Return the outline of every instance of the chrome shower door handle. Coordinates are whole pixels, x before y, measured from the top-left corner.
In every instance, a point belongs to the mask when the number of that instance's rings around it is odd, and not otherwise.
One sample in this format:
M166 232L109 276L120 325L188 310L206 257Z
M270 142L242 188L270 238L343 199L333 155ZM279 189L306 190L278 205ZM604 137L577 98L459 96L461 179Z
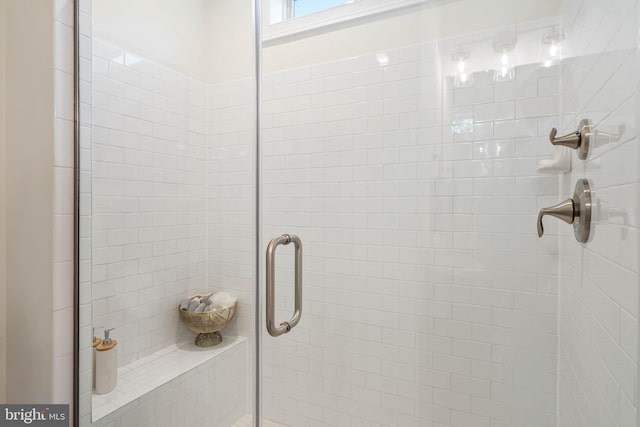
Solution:
M271 240L267 248L266 255L266 323L268 333L272 336L276 337L288 332L297 325L300 320L302 312L302 245L299 236L284 234ZM276 326L275 317L275 256L276 250L279 245L287 245L292 242L295 247L295 307L293 317L287 322L283 322Z

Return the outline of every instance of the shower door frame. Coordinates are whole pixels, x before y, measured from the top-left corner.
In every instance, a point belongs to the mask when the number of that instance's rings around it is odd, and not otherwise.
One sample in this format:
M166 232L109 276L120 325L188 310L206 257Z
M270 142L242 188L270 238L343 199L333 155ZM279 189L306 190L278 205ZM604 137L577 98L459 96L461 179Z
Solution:
M80 0L72 0L73 8L73 95L74 103L73 112L74 116L73 121L73 174L74 178L73 189L73 303L73 365L72 418L74 427L79 427L80 409L80 247L79 241L80 235L80 132L80 96L79 92L80 80L79 50L80 36Z
M255 427L260 427L262 423L261 398L262 393L261 382L261 360L262 346L261 338L263 310L261 304L261 261L261 210L261 152L260 148L261 140L261 97L262 51L261 0L253 0L254 48L254 58L255 108L255 179L254 186L255 198L254 203L255 231L254 260L255 268L254 273L255 277L254 298L254 350L252 355L254 363L254 377L253 385L254 391L252 412Z

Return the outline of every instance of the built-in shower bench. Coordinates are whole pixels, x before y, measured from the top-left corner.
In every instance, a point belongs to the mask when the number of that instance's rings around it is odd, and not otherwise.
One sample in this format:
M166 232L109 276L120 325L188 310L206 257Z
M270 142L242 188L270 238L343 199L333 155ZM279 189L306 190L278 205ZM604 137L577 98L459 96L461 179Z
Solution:
M173 345L118 369L118 384L112 392L102 395L92 394L92 422L96 425L106 425L122 417L130 422L137 418L136 411L144 412L145 416L151 415L168 416L175 416L181 409L172 407L182 401L188 400L187 395L193 392L193 399L197 400L203 395L216 396L218 408L223 398L225 411L232 411L237 406L238 417L247 413L247 370L248 342L246 337L225 336L223 343L218 346L207 349L197 347L191 343ZM186 407L191 417L199 411L193 400ZM203 415L214 416L209 407L203 409ZM163 409L172 410L163 415ZM225 415L219 411L217 415Z

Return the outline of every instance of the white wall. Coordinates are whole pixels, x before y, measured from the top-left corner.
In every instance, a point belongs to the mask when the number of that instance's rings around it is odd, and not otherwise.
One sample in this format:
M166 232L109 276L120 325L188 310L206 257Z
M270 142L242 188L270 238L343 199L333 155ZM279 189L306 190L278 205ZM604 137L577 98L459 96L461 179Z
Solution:
M528 1L488 0L457 0L437 2L423 7L362 20L355 24L343 25L303 37L294 37L290 40L275 44L268 44L263 51L263 64L265 72L273 71L329 61L428 41L441 39L460 34L467 34L484 29L497 28L505 25L521 23L556 15L561 4L558 0Z
M6 270L6 302L6 346L6 401L12 403L36 402L47 403L70 403L72 399L73 305L73 32L73 2L65 0L55 2L17 1L3 2L6 37L6 73L1 80L11 83L6 85L6 147L1 158L7 164L2 169L6 175L6 196L2 197L2 225L6 219ZM36 296L38 300L37 316L23 304Z
M205 81L211 83L221 82L253 77L255 70L255 50L253 16L253 0L218 0L210 2L208 26L209 30L208 39L206 43L207 48L204 54L208 59Z
M7 5L7 81L12 82L7 87L7 214L7 302L7 319L12 319L7 331L7 401L12 403L33 402L50 402L52 395L52 379L53 341L52 330L45 325L52 325L52 277L53 255L53 128L54 106L53 50L53 4L36 1L9 1ZM34 321L34 311L25 308L35 296L38 300L38 321Z
M255 286L255 82L251 77L229 83L208 85L207 185L208 249L208 282L211 289L228 291L238 296L240 307L232 329L244 336L250 337L254 334ZM253 341L249 348L253 351Z
M252 16L253 2L249 0L228 0L185 2L165 0L151 4L148 0L122 1L95 0L94 4L93 31L96 37L206 83L217 83L250 77L254 70L254 56L246 53L254 50ZM267 72L333 60L451 36L459 34L552 16L557 13L560 3L550 0L539 2L516 2L504 0L472 1L441 1L423 8L365 19L357 23L321 30L314 33L267 45L263 52L263 68ZM480 19L475 18L486 10L493 11Z
M92 144L92 266L93 326L116 329L114 335L120 342L119 361L121 366L183 339L193 339L192 335L181 322L175 310L181 298L207 290L206 269L207 248L206 243L206 129L206 85L141 57L132 58L130 51L93 39L92 109L93 113Z
M605 8L598 0L566 2L562 12L562 20L565 25L567 57L562 70L562 132L574 132L580 119L586 118L592 120L597 136L591 143L591 154L584 162L572 154L573 170L562 177L559 200L571 194L577 179L588 178L594 192L594 222L592 226L593 239L586 245L576 243L570 227L562 227L560 247L560 293L559 403L560 425L564 427L614 427L638 425L638 334L639 232L640 218L638 208L640 177L638 173L638 35L638 1L610 1Z
M549 128L556 124L558 108L558 67L544 68L538 63L518 66L516 82L493 83L491 71L476 73L474 87L454 89L451 76L443 75L438 45L430 42L388 50L389 64L381 67L371 54L267 74L263 81L263 249L271 237L286 233L298 234L304 243L305 312L298 327L284 337L263 339L264 412L267 418L291 426L322 425L473 426L555 426L557 241L552 224L544 241L535 237L536 210L557 197L558 177L537 175L537 161L552 152L546 141ZM294 303L290 251L279 250L277 318L285 321ZM455 130L464 119L472 128Z
M209 123L214 116L210 102L219 103L219 98L211 100L209 86L204 83L210 78L201 64L195 64L181 50L157 52L147 46L134 34L106 34L120 28L108 25L101 37L86 24L79 29L83 35L81 45L93 47L81 50L81 111L92 114L81 114L82 185L81 232L81 296L86 303L81 311L81 324L117 326L115 337L120 340L120 363L125 364L182 339L193 340L193 334L179 322L175 309L180 297L206 289L231 291L240 297L239 314L224 334L249 334L252 326L253 269L238 271L231 263L218 270L213 262L208 282L205 273L209 273L207 259L208 212L221 205L225 200L207 200L209 178L215 177L219 163L214 160L209 164ZM206 6L199 11L220 38L233 31L240 38L251 41L251 2L215 2L226 14L208 15ZM90 359L89 330L82 330L82 361L81 418L83 425L91 422ZM235 76L239 56L254 58L250 45L241 51L227 50L223 41L217 41L220 53L202 55L213 63L220 79L231 71ZM82 22L101 26L103 5L82 2ZM253 239L240 238L227 242L244 250L243 262L253 263ZM158 30L151 18L142 12L136 25L147 34ZM230 25L225 19L236 13L243 13L241 28ZM190 41L185 34L171 34L171 43L188 45ZM179 3L174 2L157 15L170 16ZM176 19L192 26L192 18L178 13ZM251 102L253 85L241 102ZM254 129L248 128L249 142L253 141ZM245 386L253 388L249 371ZM244 192L251 205L253 192ZM188 409L192 402L185 401L181 408ZM249 225L244 230L251 235L254 229ZM241 118L252 124L249 114Z
M556 199L558 178L536 175L537 160L552 153L544 141L558 111L558 68L543 69L535 65L518 68L518 82L493 85L490 74L479 73L477 88L454 90L441 73L451 57L439 57L436 44L412 45L423 36L404 30L421 24L408 18L397 20L399 40L387 41L390 30L374 36L365 30L345 43L322 36L305 40L288 50L283 45L278 62L268 62L278 47L267 47L264 55L267 72L264 78L263 157L263 246L278 233L296 232L305 242L305 317L292 334L276 339L264 337L264 408L266 417L290 425L454 425L555 425L556 279L554 224L545 241L536 240L533 227L536 209ZM243 102L252 82L219 83L211 87L210 194L210 278L250 291L250 251L244 251L243 241L249 241L251 176L250 135L245 119L251 103ZM292 285L285 280L292 272L279 269L279 319L289 315ZM549 2L550 10L521 7L522 16L512 21L502 15L500 24L553 15L558 5ZM451 127L459 118L476 120L474 133L452 134ZM361 53L385 49L390 59L389 67L379 67L374 56ZM281 249L278 260L287 265L289 251Z
M253 0L203 0L183 2L174 0L153 1L147 0L126 1L95 0L93 4L93 33L95 37L120 47L149 60L206 83L225 81L248 77L254 71L252 51L254 47L252 18Z
M0 3L0 119L0 172L0 206L0 403L5 401L6 335L6 226L6 112L6 2Z
M636 11L623 2L612 4L605 20L594 14L603 8L586 1L569 3L563 13L570 47L578 47L562 67L562 85L555 70L520 67L516 83L493 84L484 72L473 89L453 89L439 67L449 59L428 43L416 50L413 44L445 35L555 15L560 2L494 2L493 15L471 2L448 2L414 15L393 15L391 24L378 21L265 48L264 57L267 74L264 87L264 203L266 239L283 232L297 232L306 243L306 316L298 329L277 341L265 337L265 413L295 427L321 421L332 426L358 422L422 426L430 422L455 426L556 425L556 358L560 355L560 423L564 426L631 426L636 424L637 342L637 164L634 47L625 46L637 29ZM214 156L209 173L209 239L221 236L209 259L210 286L234 277L233 288L251 295L251 236L242 227L250 223L251 160L246 151L251 136L243 118L251 104L242 102L249 86L237 82L211 87L208 151ZM558 195L558 178L536 175L536 162L550 153L546 134L557 121L559 95L563 102L563 132L573 131L580 116L587 115L615 130L623 123L633 136L597 149L592 161L574 164L575 172L564 178ZM613 206L627 211L627 225L614 225L620 215L596 226L597 239L584 248L574 243L569 229L550 219L544 240L535 238L536 211L565 197L582 175L593 179L601 196ZM473 134L451 132L455 120L473 117ZM239 60L236 71L216 74L213 81L242 77L248 67ZM560 284L560 351L556 347L558 264L562 273ZM378 67L370 51L387 50L391 60L389 67ZM191 71L203 65L187 61L176 66ZM279 299L279 307L291 306L290 294ZM563 237L558 262L557 229ZM234 52L224 42L215 51ZM601 274L618 279L612 287ZM211 67L226 68L223 60ZM245 317L238 329L249 326Z
M93 5L93 33L96 38L109 42L142 56L153 62L162 64L188 76L206 81L207 75L207 66L210 54L207 47L209 36L209 11L213 2L209 0L186 1L164 0L160 1L146 0L126 1L94 0Z

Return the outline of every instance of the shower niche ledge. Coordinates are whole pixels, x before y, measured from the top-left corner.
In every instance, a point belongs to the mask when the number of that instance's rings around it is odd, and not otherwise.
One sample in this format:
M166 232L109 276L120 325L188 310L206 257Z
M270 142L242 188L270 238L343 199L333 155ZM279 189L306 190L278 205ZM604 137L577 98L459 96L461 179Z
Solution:
M220 391L229 396L236 395L235 388L245 386L245 390L239 394L246 396L246 366L242 365L240 370L236 368L239 360L247 360L248 354L247 337L226 335L222 344L212 348L203 348L195 346L192 342L175 344L153 354L118 369L117 387L109 393L101 395L92 394L92 424L97 425L108 424L122 417L123 419L136 412L136 408L147 404L158 405L169 396L184 397L188 392L205 393ZM241 407L247 403L240 402ZM237 405L234 401L230 406Z

